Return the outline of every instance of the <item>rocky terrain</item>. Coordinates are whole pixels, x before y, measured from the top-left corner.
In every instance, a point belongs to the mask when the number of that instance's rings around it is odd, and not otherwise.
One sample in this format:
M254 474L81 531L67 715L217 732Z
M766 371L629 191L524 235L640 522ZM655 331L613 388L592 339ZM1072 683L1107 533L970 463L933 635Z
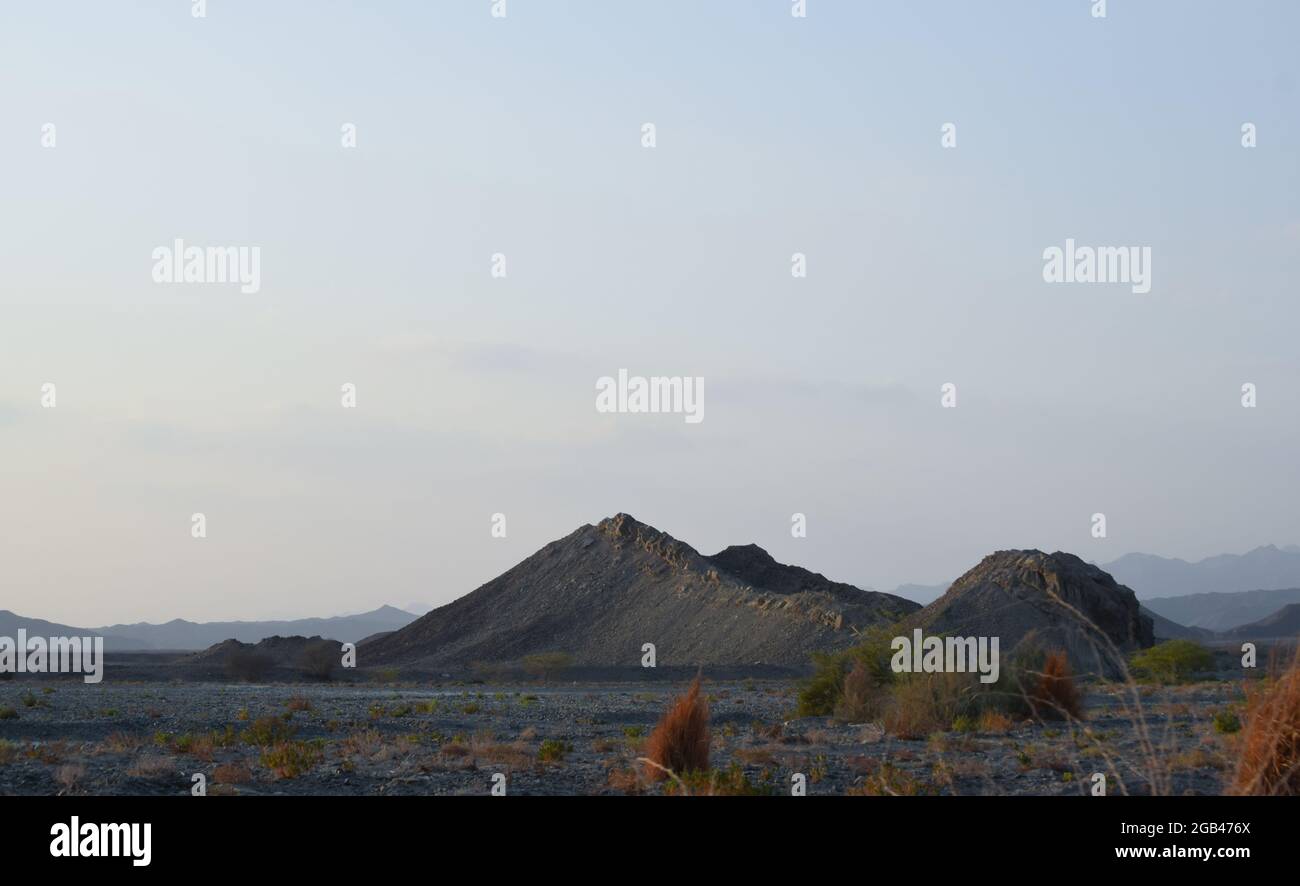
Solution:
M1049 554L1035 550L1012 550L993 553L954 582L942 597L904 621L904 629L920 627L928 634L999 637L1001 656L1014 656L1032 651L1065 650L1076 673L1120 676L1122 655L1154 644L1152 619L1142 614L1134 592L1116 583L1107 573L1071 554L1060 552Z
M841 649L855 642L855 630L893 622L920 606L901 597L858 589L797 567L780 565L757 546L729 548L714 557L705 557L689 546L622 513L552 543L482 587L402 628L361 646L365 664L398 664L424 668L463 667L475 661L509 662L537 653L564 653L579 665L637 666L646 643L653 644L660 665L738 664L807 665L813 652Z
M662 791L636 775L645 738L683 682L651 684L334 684L270 685L171 683L85 685L71 681L0 681L0 794L188 794L196 772L205 775L208 794L488 794L494 773L503 773L512 794L617 794ZM895 793L1081 795L1089 791L1093 772L1107 773L1109 794L1147 793L1154 777L1161 793L1218 793L1230 771L1236 737L1215 731L1213 716L1240 703L1240 681L1140 690L1141 718L1133 715L1135 699L1124 686L1096 686L1086 693L1086 720L1080 725L1004 722L991 730L947 731L912 741L885 734L877 724L794 717L796 682L706 681L712 724L711 762L722 790L788 794L794 772L806 775L808 795ZM1154 755L1144 748L1135 723L1144 721L1153 739Z

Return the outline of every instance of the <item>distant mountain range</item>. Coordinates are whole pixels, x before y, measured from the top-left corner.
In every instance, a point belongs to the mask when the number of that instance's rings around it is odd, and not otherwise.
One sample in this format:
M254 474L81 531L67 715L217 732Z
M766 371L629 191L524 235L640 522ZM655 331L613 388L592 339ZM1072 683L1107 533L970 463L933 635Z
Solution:
M1250 625L1275 613L1289 604L1300 602L1300 587L1287 589L1240 591L1228 593L1206 593L1144 600L1144 605L1152 611L1180 625L1217 632L1228 632Z
M1291 603L1274 613L1256 622L1238 627L1231 632L1234 637L1247 638L1295 638L1300 635L1300 603Z
M1119 582L1132 588L1140 599L1183 596L1195 594L1300 588L1300 547L1268 545L1256 548L1244 554L1223 554L1192 562L1142 553L1127 554L1101 567Z
M180 651L201 650L230 639L253 644L272 636L319 636L344 642L357 642L374 634L394 631L416 620L416 615L391 606L384 606L371 611L355 615L275 621L244 621L199 623L178 619L162 624L138 623L89 628L69 626L21 616L6 610L0 611L0 636L14 636L18 628L24 628L30 636L104 636L106 650L115 652L128 651L169 650Z

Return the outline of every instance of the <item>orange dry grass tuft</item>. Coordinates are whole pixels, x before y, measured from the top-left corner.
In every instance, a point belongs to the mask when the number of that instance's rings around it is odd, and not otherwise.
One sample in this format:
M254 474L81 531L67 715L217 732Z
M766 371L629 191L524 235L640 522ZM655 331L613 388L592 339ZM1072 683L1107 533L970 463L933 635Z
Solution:
M1037 715L1044 719L1066 719L1077 720L1081 718L1082 708L1079 694L1073 680L1068 658L1062 650L1047 655L1030 701Z
M1300 650L1296 658L1286 671L1264 686L1250 691L1247 699L1245 724L1241 739L1241 750L1236 772L1230 793L1241 795L1267 795L1300 796Z
M645 767L647 777L654 781L670 777L669 773L682 774L707 770L709 765L710 735L708 703L700 694L700 681L698 676L685 696L678 698L663 716L646 743L645 756L652 764Z

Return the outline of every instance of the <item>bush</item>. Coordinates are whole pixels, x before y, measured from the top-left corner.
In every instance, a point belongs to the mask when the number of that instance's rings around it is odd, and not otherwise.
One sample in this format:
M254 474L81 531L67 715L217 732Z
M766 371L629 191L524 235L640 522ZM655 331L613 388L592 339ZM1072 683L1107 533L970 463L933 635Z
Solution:
M17 719L19 715L16 709L12 707L7 706L5 707L0 707L0 720L4 720Z
M1213 725L1216 732L1223 734L1230 734L1239 732L1241 728L1241 722L1237 713L1230 709L1225 709L1215 713L1213 720Z
M269 769L277 778L286 779L293 778L305 773L323 760L323 752L317 744L303 741L284 741L265 749L261 755L261 763Z
M299 667L303 675L311 679L331 681L335 666L340 663L340 646L332 641L325 640L311 642L303 651L299 659Z
M260 747L266 747L287 741L294 735L296 730L283 719L278 717L267 716L259 718L248 726L240 736L244 743Z
M700 680L697 675L686 695L677 699L662 717L647 741L646 756L653 765L645 765L646 775L652 780L660 780L669 777L667 770L680 776L686 773L705 771L709 768L710 732L708 702L700 696Z
M1300 651L1289 669L1278 678L1248 692L1245 724L1241 742L1241 753L1230 793L1241 795L1300 796Z
M226 670L233 678L249 682L261 682L273 667L273 660L268 656L250 649L239 649L232 652L227 660Z
M896 631L888 626L868 631L858 645L848 650L833 654L814 654L815 673L800 691L797 712L799 716L835 716L840 719L861 721L880 717L887 690L897 678L890 665L893 653L891 644Z
M1212 669L1214 664L1213 655L1208 649L1190 640L1180 639L1164 642L1134 654L1131 659L1131 668L1139 678L1159 683L1169 684L1187 682L1195 673Z
M562 762L566 753L572 752L572 745L561 740L553 739L546 739L541 743L538 753L538 762L550 762L557 763Z
M959 717L972 717L977 713L979 697L978 676L970 673L939 673L906 674L894 684L883 720L886 731L904 739L922 739L935 732L948 730Z
M1081 699L1074 683L1067 655L1062 650L1047 653L1028 700L1035 715L1045 720L1080 719L1082 715Z
M546 652L526 656L523 660L524 669L529 675L546 681L556 674L565 670L573 665L573 657L565 652Z
M753 784L740 765L733 763L727 770L700 770L683 773L680 777L680 781L670 781L664 788L664 795L691 796L770 796L776 793L775 787L769 784Z

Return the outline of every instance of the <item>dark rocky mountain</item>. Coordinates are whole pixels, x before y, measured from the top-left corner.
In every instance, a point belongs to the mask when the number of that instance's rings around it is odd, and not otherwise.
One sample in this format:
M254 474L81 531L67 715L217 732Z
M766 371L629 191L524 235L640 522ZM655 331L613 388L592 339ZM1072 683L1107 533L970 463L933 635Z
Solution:
M1145 605L1154 612L1185 626L1217 632L1228 632L1237 627L1263 619L1286 605L1300 602L1300 587L1274 590L1255 590L1226 593L1208 593L1144 600Z
M1062 552L1049 554L1036 550L1007 550L991 554L957 580L941 598L904 621L904 629L920 628L927 634L999 637L1000 653L1004 660L1018 653L1062 649L1068 654L1075 672L1119 676L1119 656L1154 643L1152 620L1141 613L1134 591L1117 583L1110 575L1074 555Z
M477 662L514 662L534 653L563 652L583 666L640 666L643 644L654 643L658 666L764 664L803 667L813 652L841 649L855 643L855 630L892 622L919 608L915 603L891 595L861 590L798 567L781 565L755 545L728 548L712 558L625 514L619 514L554 542L466 596L434 610L408 626L365 644L362 665L397 663L430 667L455 667Z
M1300 637L1300 603L1291 603L1263 619L1237 627L1228 632L1232 637L1240 639L1271 639L1280 638L1295 639Z
M1140 553L1128 554L1102 567L1119 581L1133 588L1141 599L1219 592L1233 592L1260 589L1270 590L1300 587L1300 551L1293 546L1281 548L1274 545L1260 546L1242 555L1227 554L1210 557L1195 562ZM1164 613L1176 621L1182 620Z

